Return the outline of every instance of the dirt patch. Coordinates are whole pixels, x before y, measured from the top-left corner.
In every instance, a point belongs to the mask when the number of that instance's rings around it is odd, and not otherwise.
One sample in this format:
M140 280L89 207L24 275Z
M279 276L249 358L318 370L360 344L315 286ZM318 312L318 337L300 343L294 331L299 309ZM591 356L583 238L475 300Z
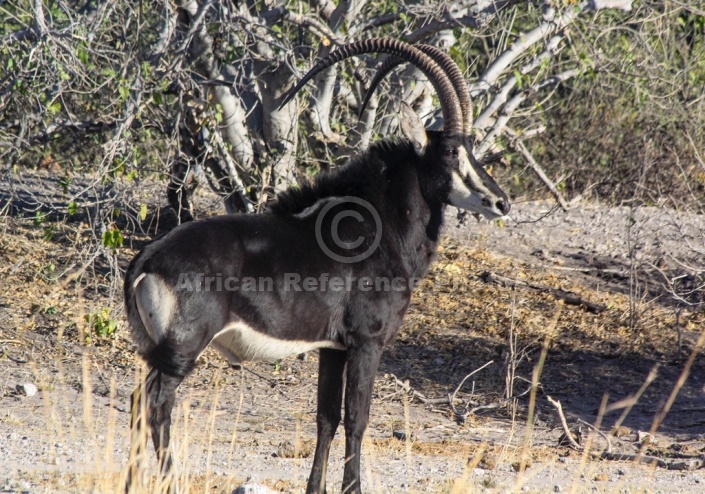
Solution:
M376 383L370 427L364 444L363 477L368 492L576 491L619 492L703 492L703 470L683 472L613 460L600 461L558 445L563 430L548 396L561 401L569 423L595 451L605 449L605 439L579 423L597 424L605 434L620 424L618 436L609 437L614 452L648 454L665 460L700 458L705 452L705 364L699 355L690 362L705 324L699 287L705 267L705 218L656 209L609 209L585 205L564 214L543 203L515 204L513 218L502 227L485 223L458 225L449 212L446 235L433 268L416 295L402 331L384 356ZM37 194L6 194L0 200L26 213L3 216L0 243L0 370L4 379L0 407L0 485L9 492L119 492L128 455L128 403L138 372L121 316L119 280L111 262L123 267L148 235L147 226L129 238L115 259L96 252L90 215L67 219L59 214L38 224L17 199L27 202ZM284 492L302 492L312 459L304 454L315 437L315 393L317 355L270 364L248 364L244 370L229 369L218 355L207 352L194 374L182 386L174 416L175 449L181 480L195 492L229 492L248 478ZM608 309L598 315L564 303L547 292L504 287L482 281L487 272L568 291ZM337 436L331 456L329 487L335 492L342 481L343 443ZM113 307L105 317L120 323L114 335L98 335L93 315ZM452 394L467 374L493 360L456 392L455 413L446 402L422 403ZM649 431L666 405L670 410L647 446L637 442L639 431ZM69 200L59 192L36 202L56 212ZM540 364L537 391L505 402L508 389L518 396L526 390ZM657 366L657 376L635 403L627 403ZM18 394L16 384L32 382L40 389L35 397ZM404 431L408 440L395 439L394 431ZM629 414L614 405L630 404ZM159 210L150 202L150 219Z

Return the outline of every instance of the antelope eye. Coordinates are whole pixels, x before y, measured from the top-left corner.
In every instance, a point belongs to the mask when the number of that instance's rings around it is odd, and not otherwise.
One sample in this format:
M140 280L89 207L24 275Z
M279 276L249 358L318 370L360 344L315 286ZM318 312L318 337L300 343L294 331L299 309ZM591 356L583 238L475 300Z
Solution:
M447 156L451 156L456 157L458 156L458 152L457 148L453 147L446 149L444 154Z

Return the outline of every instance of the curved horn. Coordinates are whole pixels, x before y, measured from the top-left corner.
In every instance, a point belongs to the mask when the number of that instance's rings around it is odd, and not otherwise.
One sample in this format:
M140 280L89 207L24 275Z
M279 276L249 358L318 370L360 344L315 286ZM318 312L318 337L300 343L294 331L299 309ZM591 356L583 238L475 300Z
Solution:
M385 60L377 71L369 85L359 110L358 115L361 118L374 92L379 85L393 69L405 62L405 60L395 56L391 56ZM419 44L415 46L419 49Z
M472 102L469 90L462 73L457 65L450 56L438 48L430 45L420 44L421 45L412 45L433 59L445 71L451 82L460 101L463 118L464 135L469 135L472 127L473 118L472 107ZM395 56L385 61L375 75L366 93L360 108L359 115L362 115L373 93L384 78L397 66L405 62L405 60Z
M289 92L281 104L280 108L290 101L295 95L309 80L322 71L343 60L364 53L385 53L396 56L418 67L431 82L440 100L444 121L445 132L455 134L463 134L463 120L462 109L453 85L443 69L430 57L415 47L399 40L387 38L374 38L359 41L340 47L317 63Z

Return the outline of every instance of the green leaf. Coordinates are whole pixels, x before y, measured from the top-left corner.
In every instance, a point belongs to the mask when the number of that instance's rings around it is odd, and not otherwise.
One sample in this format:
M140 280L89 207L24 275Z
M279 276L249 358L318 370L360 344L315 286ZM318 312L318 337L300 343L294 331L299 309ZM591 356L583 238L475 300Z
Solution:
M147 205L145 204L141 204L140 208L139 217L141 221L144 221L146 219L148 211Z
M71 178L67 176L63 176L59 179L58 184L61 188L63 193L66 194L68 193L68 189L71 183Z
M105 231L102 236L102 243L105 247L109 248L114 251L121 247L123 244L124 238L121 233L119 229L113 227L113 229Z
M79 59L84 65L88 65L89 61L89 55L87 50L83 47L79 47L77 50L77 55Z
M76 202L77 201L72 200L68 205L68 213L69 215L73 215L77 213L78 211L78 206Z
M39 211L37 211L33 220L34 227L35 226L41 226L42 224L46 219L46 214Z
M130 92L129 88L127 87L126 82L124 79L122 79L118 88L118 92L122 100L126 100L129 98Z
M523 84L523 79L522 75L518 70L514 70L513 73L514 76L516 81L517 88L521 88Z
M216 103L215 108L215 118L218 123L222 123L223 119L223 109L222 105Z
M84 316L84 320L88 325L90 329L90 333L102 338L107 337L113 337L118 327L117 322L110 317L110 308L105 308L103 309ZM91 343L91 336L87 334L86 342Z

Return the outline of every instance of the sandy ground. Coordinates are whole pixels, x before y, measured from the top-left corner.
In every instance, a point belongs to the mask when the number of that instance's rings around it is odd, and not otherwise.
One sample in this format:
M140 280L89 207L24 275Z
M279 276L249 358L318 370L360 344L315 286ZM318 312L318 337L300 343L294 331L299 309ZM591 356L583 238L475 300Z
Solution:
M654 208L606 208L582 203L567 213L553 209L549 203L515 203L511 219L501 227L473 220L461 226L449 212L445 240L431 279L456 270L470 281L464 293L450 293L434 284L421 288L397 342L387 351L378 373L370 425L363 448L364 492L705 492L705 470L681 471L617 460L599 460L558 445L563 429L547 396L560 400L573 429L583 420L608 434L624 410L602 414L601 402L614 403L637 392L655 365L659 374L631 410L611 443L612 451L633 454L640 450L637 433L650 430L688 364L693 365L654 440L641 451L670 462L702 458L705 451L705 364L699 355L687 364L703 328L703 314L672 302L671 288L694 303L704 294L686 290L699 279L688 275L705 269L705 218ZM6 218L0 246L0 337L2 392L0 399L0 492L120 492L128 454L128 402L138 371L122 329L113 341L86 345L62 322L76 316L76 306L96 300L68 298L55 311L39 310L43 299L62 294L54 284L31 302L32 270L19 260L56 251L15 226L22 221L15 215ZM180 480L192 492L230 492L243 481L260 482L282 492L303 492L311 460L308 456L315 440L315 380L318 356L313 352L305 361L290 357L278 367L266 363L248 364L245 371L232 369L210 352L180 390L173 436ZM459 425L447 403L425 404L402 391L392 374L427 397L440 398L453 391L465 375L491 359L496 362L458 393L468 408L500 403L505 391L508 326L516 326L522 351L516 373L529 381L541 354L543 328L553 330L534 403L528 394L501 407L481 410ZM547 293L485 284L479 278L484 271L569 290L609 308L601 316L558 302ZM329 492L338 492L343 475L343 442L336 437L329 467ZM580 426L589 451L605 450L605 439ZM29 382L39 387L36 396L24 396L15 386ZM410 441L394 439L394 430L407 430ZM627 309L640 316L631 325ZM517 380L516 395L528 386ZM23 244L45 246L32 252Z

